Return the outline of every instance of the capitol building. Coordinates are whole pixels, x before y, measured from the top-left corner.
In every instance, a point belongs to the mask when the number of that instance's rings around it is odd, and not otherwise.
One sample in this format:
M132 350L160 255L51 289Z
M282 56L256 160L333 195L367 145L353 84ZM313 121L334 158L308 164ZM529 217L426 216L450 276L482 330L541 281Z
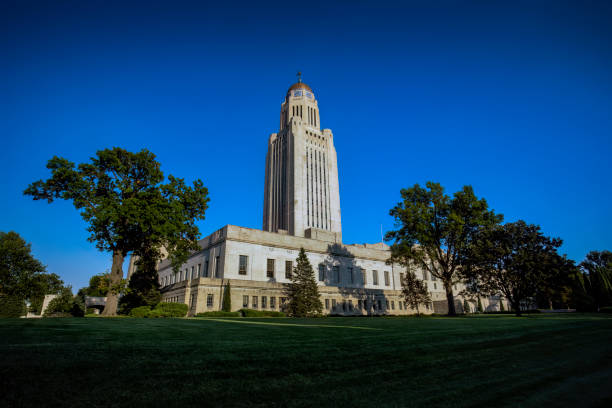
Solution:
M300 249L304 248L316 275L324 313L345 315L412 314L417 312L406 305L401 295L401 276L406 270L400 265L386 263L390 256L389 246L383 243L346 245L342 241L337 155L334 145L334 135L330 129L322 129L318 102L311 87L299 80L288 89L281 107L279 132L270 134L266 159L263 214L263 226L261 230L227 225L199 241L200 251L194 252L176 273L167 259L157 266L163 301L188 304L190 315L208 311L221 310L222 296L227 284L231 284L231 302L233 311L243 308L282 311L287 299L284 291ZM417 277L424 279L431 294L432 303L420 309L421 313L447 313L447 302L442 282L417 270ZM483 308L490 310L499 310L499 300L482 298ZM464 299L457 294L464 288L459 284L454 288L458 313L463 310ZM128 275L134 270L132 261ZM476 306L472 299L471 308L475 310Z

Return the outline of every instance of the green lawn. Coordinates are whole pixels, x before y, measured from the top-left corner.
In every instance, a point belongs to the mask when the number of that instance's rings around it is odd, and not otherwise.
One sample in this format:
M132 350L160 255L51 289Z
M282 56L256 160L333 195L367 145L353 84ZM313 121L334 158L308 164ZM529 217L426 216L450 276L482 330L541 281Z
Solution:
M1 405L9 407L90 406L314 406L386 407L391 406L479 406L502 407L612 406L612 317L592 315L533 315L528 317L486 316L459 318L334 318L312 319L263 318L187 319L0 319L0 357Z

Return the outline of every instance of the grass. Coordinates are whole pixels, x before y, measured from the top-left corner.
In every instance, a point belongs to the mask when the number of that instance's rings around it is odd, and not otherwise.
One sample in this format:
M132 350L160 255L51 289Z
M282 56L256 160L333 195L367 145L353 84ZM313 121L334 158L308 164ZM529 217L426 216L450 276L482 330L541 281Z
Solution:
M2 405L14 407L51 406L259 406L264 407L299 406L401 407L474 406L512 407L573 406L612 406L612 317L596 315L539 315L520 318L494 315L459 318L331 318L309 319L263 318L160 319L0 319L0 379L2 386Z

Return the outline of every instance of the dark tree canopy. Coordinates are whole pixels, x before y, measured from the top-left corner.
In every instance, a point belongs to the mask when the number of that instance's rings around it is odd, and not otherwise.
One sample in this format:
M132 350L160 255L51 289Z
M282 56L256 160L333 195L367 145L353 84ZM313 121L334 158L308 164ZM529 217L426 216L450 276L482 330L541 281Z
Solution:
M170 176L164 185L165 179L154 154L145 149L135 153L117 147L98 151L89 163L75 164L63 158L53 157L46 166L51 172L51 179L34 182L23 192L37 200L51 201L58 199L70 200L88 224L89 239L99 250L111 252L113 256L113 263L110 274L110 287L104 315L116 315L118 293L123 275L122 266L124 258L130 253L140 257L148 257L148 265L154 265L161 255L159 248L166 247L176 268L183 263L190 251L197 250L198 229L194 222L203 219L209 200L207 190L199 179L194 181L192 186L187 186L183 180Z
M603 306L612 305L612 252L605 250L603 251L592 251L587 254L586 259L578 265L582 271L582 282L587 295L591 298L594 304L594 308L597 312Z
M471 262L465 273L469 280L469 288L478 293L493 295L500 294L507 298L516 314L520 315L521 311L520 306L522 301L533 299L539 292L549 287L551 281L557 280L559 276L570 274L574 264L557 253L557 249L563 241L557 238L552 239L543 235L539 226L526 223L520 220L513 223L509 223L482 231L478 235L472 247Z
M401 275L402 296L403 296L407 304L412 308L417 310L417 314L419 314L419 306L431 303L431 297L424 282L416 277L415 273L409 270L406 273Z
M287 310L289 315L296 317L303 317L319 315L322 311L322 305L315 276L314 271L306 255L305 249L301 248L294 268L290 277L291 281L288 285L287 289L288 301Z
M469 249L476 233L482 229L500 223L503 217L488 208L486 200L477 198L471 186L465 186L451 197L445 194L442 185L428 181L425 189L417 184L410 188L401 190L402 201L390 210L390 215L394 217L397 230L387 232L386 240L393 240L391 261L406 266L412 263L442 281L446 292L449 314L456 315L453 286L461 280L461 265L468 263Z

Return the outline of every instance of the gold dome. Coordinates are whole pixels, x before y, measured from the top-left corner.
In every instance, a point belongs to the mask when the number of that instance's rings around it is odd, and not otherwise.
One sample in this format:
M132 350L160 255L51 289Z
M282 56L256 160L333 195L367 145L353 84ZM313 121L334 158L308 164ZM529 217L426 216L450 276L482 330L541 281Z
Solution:
M298 82L294 84L289 88L287 93L289 93L294 90L301 89L309 91L312 93L314 93L312 89L306 84L302 82Z

